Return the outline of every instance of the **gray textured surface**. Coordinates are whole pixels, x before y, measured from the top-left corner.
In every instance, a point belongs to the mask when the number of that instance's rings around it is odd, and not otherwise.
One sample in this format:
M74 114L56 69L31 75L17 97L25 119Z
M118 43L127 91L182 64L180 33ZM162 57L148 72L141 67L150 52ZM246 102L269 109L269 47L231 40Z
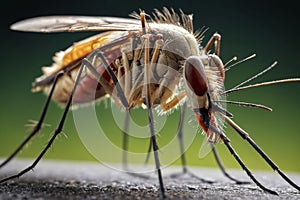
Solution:
M160 196L157 177L155 173L144 174L149 178L144 178L130 175L104 166L96 163L76 162L46 161L42 161L35 169L18 180L17 179L0 185L0 199L101 199L159 199ZM269 172L255 172L256 177L266 186L277 191L279 196L270 195L258 189L255 184L241 185L237 185L223 176L219 169L195 168L190 168L191 171L203 178L216 181L215 183L211 184L201 182L197 179L187 175L183 175L177 178L170 178L170 174L179 172L181 168L172 167L163 169L164 180L168 199L300 199L300 193L285 183L281 177L275 173ZM0 170L0 177L16 172L29 164L28 160L17 160ZM249 180L241 170L227 170L234 176L243 180ZM300 184L300 174L287 173L296 183ZM131 166L133 170L135 166Z

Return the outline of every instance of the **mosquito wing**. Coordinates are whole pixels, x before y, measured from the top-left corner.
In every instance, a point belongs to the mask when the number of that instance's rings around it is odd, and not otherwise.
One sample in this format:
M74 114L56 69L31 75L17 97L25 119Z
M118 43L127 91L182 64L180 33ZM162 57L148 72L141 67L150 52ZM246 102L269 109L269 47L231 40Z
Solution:
M205 157L212 151L213 146L214 145L210 142L205 138L204 137L204 141L203 141L198 155L199 159L203 159Z
M22 20L11 25L10 28L13 30L31 32L40 32L44 33L59 32L77 32L98 31L106 31L110 30L114 31L119 30L140 30L141 26L140 21L136 19L125 18L113 17L89 16L41 16L43 17L38 17Z

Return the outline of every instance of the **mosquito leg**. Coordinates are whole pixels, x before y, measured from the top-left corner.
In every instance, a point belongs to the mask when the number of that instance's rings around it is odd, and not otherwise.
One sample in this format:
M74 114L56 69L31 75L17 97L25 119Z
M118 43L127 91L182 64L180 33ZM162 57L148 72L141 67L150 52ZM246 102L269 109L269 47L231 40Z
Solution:
M234 149L230 144L230 142L229 138L227 138L225 134L221 132L216 128L212 125L209 125L209 129L219 135L220 135L220 137L230 152L234 157L235 159L246 173L256 185L262 189L262 190L267 192L271 194L278 195L278 193L272 190L267 188L260 183L253 175L252 173L246 166L240 158Z
M114 83L115 87L116 85L118 95L121 97L121 101L126 109L126 113L123 130L122 129L123 135L123 166L126 171L128 171L127 168L127 161L128 141L128 134L130 114L130 110L128 108L128 103L124 93L121 87L115 74L114 74L101 51L100 51L96 53L96 56L100 57L105 67ZM92 72L96 79L98 79L101 84L102 84L102 82L106 83L107 82L95 69L92 63L87 59L83 59L83 62L89 69ZM106 88L111 91L111 95L113 90L109 84Z
M180 173L179 175L178 173L174 174L171 175L172 178L176 178L182 175L183 174L187 174L192 177L197 179L204 183L208 183L210 184L215 182L213 181L204 179L196 175L189 170L188 169L187 167L185 154L184 150L183 133L183 127L185 118L185 114L187 105L186 101L182 106L181 109L180 120L177 135L179 143L180 148L180 152L181 158L180 156L182 167L182 174Z
M180 118L180 120L178 128L177 137L179 142L180 152L181 158L180 156L181 161L182 169L183 174L189 173L188 172L186 161L186 158L184 152L183 135L183 126L185 115L186 108L187 106L186 102L182 105L181 109ZM172 178L175 178L181 175L176 173L176 174L171 175Z
M123 79L122 78L118 80L123 80L123 88L124 94L127 99L128 99L130 93L131 87L131 74L129 61L127 56L125 52L123 50L122 53L122 59L124 71ZM128 165L127 167L128 162L127 158L128 152L128 146L129 138L128 134L129 126L130 114L130 110L128 109L127 108L124 122L124 126L122 131L123 135L123 167L127 172L128 170ZM121 69L121 65L120 67L117 69Z
M213 181L207 180L204 179L197 176L191 172L187 169L186 161L184 151L182 133L183 135L182 128L184 127L182 127L184 120L184 114L186 107L186 103L184 103L182 107L180 124L178 130L178 137L180 145L181 156L181 160L183 169L183 173L186 173L197 179L201 180L203 182L210 183L214 183ZM228 178L234 181L238 184L248 184L251 182L244 181L240 181L230 176L226 171L218 154L216 148L215 150L215 146L212 145L212 149L213 153L218 165L220 168L223 174ZM171 177L176 177L174 176L173 176Z
M129 105L124 93L120 84L116 76L110 67L110 66L106 60L106 59L102 52L100 51L99 50L96 54L102 61L107 71L115 86L117 91L117 95L118 95L123 105L126 110L129 109Z
M279 168L266 154L250 137L247 133L246 131L245 131L229 118L225 116L224 117L227 123L229 123L237 133L239 133L241 137L247 141L259 154L269 165L274 171L277 171L280 176L288 183L293 187L299 191L300 191L300 187L285 175Z
M150 55L149 48L149 38L146 38L145 41L145 72L145 81L146 85L143 85L147 88L146 91L146 99L145 97L147 108L148 106L148 116L150 127L151 136L151 140L153 145L154 155L158 176L162 197L165 198L165 191L163 183L159 160L158 155L158 147L156 141L154 126L152 109L150 96L149 85L149 81L147 76L149 73L149 62L150 64L149 55ZM129 109L129 105L124 93L119 83L117 78L107 62L102 52L98 51L96 55L100 58L105 66L107 71L112 79L117 91L117 94L125 108L125 109ZM145 20L145 16L141 13L141 18L143 30L144 34L145 32L145 25L143 25L143 21Z
M246 181L242 181L238 180L235 178L234 178L227 173L224 166L222 162L214 145L212 145L212 151L216 160L217 163L223 174L228 178L233 181L237 184L250 184L251 182Z
M246 166L232 147L229 142L230 141L221 136L221 138L223 138L225 144L228 149L240 165L247 174L256 184L258 186L263 190L271 194L278 195L278 193L274 191L269 189L264 186L255 178L251 172Z
M183 91L181 92L176 96L168 102L166 103L164 103L161 105L163 109L163 111L167 111L170 110L170 109L175 107L186 95L187 94Z
M38 122L35 126L32 132L27 137L18 147L9 157L0 164L0 168L4 167L7 163L8 163L16 156L18 152L20 152L25 145L32 139L34 135L36 135L41 128L48 109L49 104L53 93L58 79L63 73L58 73L55 77L54 81L53 82L52 87L46 101L41 114L40 118Z
M95 77L105 90L106 93L110 95L112 95L113 91L113 88L111 84L102 76L98 72L94 67L92 63L86 58L85 57L82 61L82 64L86 66L92 74ZM101 66L99 67L103 67L105 66Z
M153 149L154 157L156 166L156 170L157 170L160 187L160 188L163 198L165 198L165 190L163 182L162 174L161 171L159 158L158 153L158 146L156 140L155 132L154 127L153 115L151 106L150 106L149 102L147 103L149 107L148 108L148 117L150 129L151 135L151 141Z
M123 105L126 110L126 114L124 123L123 134L123 150L124 148L123 157L123 164L126 166L123 166L127 168L127 159L128 141L128 137L127 133L129 128L129 122L130 116L129 105L123 90L120 84L119 83L118 79L110 67L108 63L105 58L105 57L101 51L98 51L96 54L101 60L110 76L111 80L112 79L117 91L117 94L120 98ZM98 73L90 62L91 61L85 60L86 63L89 68L97 79L100 79L100 75Z
M84 65L81 66L76 79L74 85L72 92L67 103L59 124L54 133L48 142L46 146L31 165L20 172L18 174L10 176L1 180L0 179L0 183L2 183L12 179L21 177L21 176L34 168L38 163L47 151L51 146L57 136L61 133L66 117L69 110L70 104L71 106L73 96L77 86L80 80L81 75L84 67Z
M144 164L147 165L149 161L151 151L152 147L152 141L150 140L147 152L146 159L145 158Z
M102 52L98 51L95 55L99 57L104 65L114 83L115 87L117 88L117 92L120 97L121 97L121 101L123 105L126 109L126 113L123 130L123 157L123 164L125 169L127 169L127 161L128 141L128 136L127 134L129 127L130 112L128 108L128 103L122 88L121 87L118 81L118 79L114 73L111 69L104 56ZM83 62L88 68L99 82L102 84L102 82L107 82L96 70L91 62L87 59L83 59ZM111 86L107 86L108 89L109 87L110 94L112 94L112 90Z
M126 97L129 97L132 85L131 87L131 84L132 77L131 75L132 71L130 70L130 66L128 58L125 52L122 52L122 58L124 70L124 78L125 76L124 85L124 92Z
M161 105L163 109L163 111L167 111L176 106L185 96L186 95L185 92L182 92L180 93L167 103L162 103ZM152 150L152 145L151 140L149 144L148 151L146 152L148 152L144 163L147 164L149 160L150 156L151 148ZM186 108L182 108L180 109L184 109ZM186 106L185 103L184 106ZM178 136L179 138L179 133Z
M158 146L156 140L154 125L154 122L152 110L152 105L150 91L150 65L150 54L149 35L144 35L145 47L144 52L145 50L145 67L144 65L145 70L144 81L145 93L143 97L147 106L148 114L148 118L150 131L151 141L153 149L154 156L156 168L158 175L159 182L161 193L163 198L165 198L165 190L163 182L162 173L161 171L159 158L158 151Z
M126 115L125 118L123 130L123 150L124 148L123 155L123 166L126 171L128 174L137 176L141 178L150 178L145 176L132 172L127 169L127 163L128 139L128 135L130 114L130 110L128 107L128 102L121 86L119 83L118 79L114 73L111 69L104 56L102 52L100 51L99 51L92 55L93 56L98 56L101 60L109 74L111 79L112 79L117 90L117 94L120 98L122 103L125 108ZM92 63L87 59L83 59L83 63L91 72L94 76L99 82L106 89L109 94L112 94L113 90L113 88L108 83L96 70Z
M187 105L186 102L182 105L180 119L180 121L178 129L178 133L177 135L179 142L180 148L180 152L182 165L183 173L187 173L187 168L186 159L184 151L183 136L183 126L185 115Z
M129 137L128 135L129 123L130 116L130 112L129 110L127 111L126 112L124 123L124 126L122 131L123 135L123 144L122 142L123 150L123 159L122 164L123 162L123 167L127 172L128 170L128 161L127 157L128 153L127 154L128 150L128 145L129 139L128 141Z
M164 87L168 84L162 83L161 82L161 86L158 89L158 95L160 99L163 103L161 105L164 111L167 111L172 108L176 106L185 96L185 92L182 92L175 97L167 103L163 101L165 100L161 98L163 98L162 96L164 95L160 95L164 89ZM151 60L151 67L154 67L155 63L157 63L157 62L159 58L159 53L164 42L162 39L157 39L155 43L154 53L153 54ZM148 152L145 160L145 164L147 164L149 160L152 146L152 142L150 141L148 149ZM166 81L165 79L164 81Z
M208 52L215 43L215 53L218 57L220 54L220 48L221 36L219 34L215 33L210 39L204 48L204 52L207 53L208 53Z
M126 172L126 173L130 175L139 177L140 178L149 179L149 177L141 174L136 173L132 171L128 168L128 145L129 139L128 132L129 128L130 110L127 110L126 113L124 123L123 132L122 130L123 136L123 145L122 143L123 149L123 168Z

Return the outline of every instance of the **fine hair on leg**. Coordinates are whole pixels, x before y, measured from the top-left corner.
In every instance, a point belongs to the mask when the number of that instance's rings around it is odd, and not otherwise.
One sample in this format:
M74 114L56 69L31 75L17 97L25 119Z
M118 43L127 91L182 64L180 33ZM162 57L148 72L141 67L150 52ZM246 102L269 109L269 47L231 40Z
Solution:
M63 74L64 73L58 73L55 77L49 94L42 110L41 116L40 117L37 123L34 127L32 131L26 138L16 149L11 155L0 164L0 168L1 168L8 164L23 148L39 131L42 127L42 125L48 109L52 96L55 89L56 84L58 80Z

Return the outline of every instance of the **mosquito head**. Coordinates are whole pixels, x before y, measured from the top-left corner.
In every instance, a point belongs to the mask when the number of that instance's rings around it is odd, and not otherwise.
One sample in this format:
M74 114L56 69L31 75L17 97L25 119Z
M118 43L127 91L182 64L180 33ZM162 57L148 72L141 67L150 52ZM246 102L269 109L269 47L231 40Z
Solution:
M206 133L207 132L210 122L210 116L209 112L210 102L208 92L208 88L207 77L205 71L204 66L199 56L190 56L186 61L184 68L184 80L186 89L186 93L189 100L191 104L192 108L196 115L197 120L199 124L203 129Z
M217 143L219 136L214 130L219 130L218 126L219 127L216 113L222 113L227 116L232 117L232 115L223 108L214 101L220 99L219 90L224 83L225 75L224 66L221 60L217 55L213 54L207 54L209 55L192 56L188 57L186 61L184 66L183 77L185 85L186 94L193 110L195 114L197 122L205 132L209 141L213 143ZM215 127L213 131L211 128L211 126Z

